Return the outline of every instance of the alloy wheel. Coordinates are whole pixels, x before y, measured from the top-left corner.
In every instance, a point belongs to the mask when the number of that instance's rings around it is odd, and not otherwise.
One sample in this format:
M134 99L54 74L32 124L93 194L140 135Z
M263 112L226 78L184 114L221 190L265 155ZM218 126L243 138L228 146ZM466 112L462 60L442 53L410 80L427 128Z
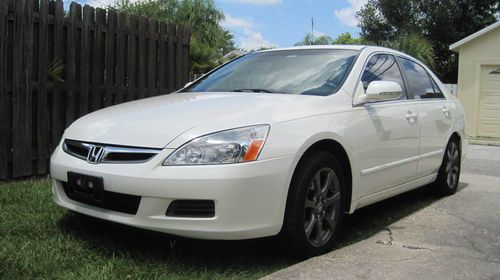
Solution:
M447 160L445 169L446 177L446 181L449 188L454 188L456 185L458 181L460 170L460 161L459 150L457 145L455 142L451 142L447 150Z
M339 217L340 195L340 182L334 170L330 168L323 168L314 175L307 190L304 208L305 208L305 217L304 228L306 236L311 245L315 247L319 247L327 243L332 236Z

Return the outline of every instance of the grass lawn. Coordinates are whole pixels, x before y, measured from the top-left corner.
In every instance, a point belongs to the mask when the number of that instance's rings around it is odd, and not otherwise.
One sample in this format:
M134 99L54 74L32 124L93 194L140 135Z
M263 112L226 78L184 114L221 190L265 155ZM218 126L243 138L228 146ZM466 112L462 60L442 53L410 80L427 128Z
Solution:
M257 279L275 271L293 264L298 261L287 255L277 244L276 239L272 238L243 241L209 241L186 239L147 231L139 230L73 214L57 206L52 202L50 184L48 180L25 180L27 181L0 182L0 279L24 279L28 278L51 279L198 279ZM433 202L435 198L426 191L420 189L376 205L361 210L346 219L344 233L339 238L338 247L342 247L365 238L379 231L387 225Z

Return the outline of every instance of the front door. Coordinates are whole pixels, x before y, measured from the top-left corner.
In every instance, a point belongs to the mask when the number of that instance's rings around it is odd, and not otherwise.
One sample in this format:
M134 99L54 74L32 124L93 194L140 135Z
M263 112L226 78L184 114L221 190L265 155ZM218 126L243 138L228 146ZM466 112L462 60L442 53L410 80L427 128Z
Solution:
M403 94L400 100L371 103L353 109L347 129L346 135L353 135L350 140L354 161L357 165L356 172L359 172L359 183L361 197L376 193L410 181L416 178L419 142L418 127L418 117L415 106L412 101L407 99L405 85L398 64L394 56L386 54L376 54L370 58L363 73L358 90L365 91L371 81L393 81L399 83L403 90Z

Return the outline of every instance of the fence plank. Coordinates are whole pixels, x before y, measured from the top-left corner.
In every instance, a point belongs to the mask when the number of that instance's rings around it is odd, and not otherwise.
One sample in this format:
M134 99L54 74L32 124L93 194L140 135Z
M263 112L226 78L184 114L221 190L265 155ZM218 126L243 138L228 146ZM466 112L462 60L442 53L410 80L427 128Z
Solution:
M126 60L125 56L127 47L126 34L126 29L127 19L125 14L119 12L117 19L117 36L116 43L117 41L116 51L116 55L117 59L116 64L116 86L115 84L116 92L116 103L122 103L124 99L125 93L125 87L124 80Z
M147 65L147 40L146 35L148 31L148 22L146 17L140 17L139 22L139 31L138 54L138 82L137 80L138 88L138 98L147 97L146 85Z
M105 103L104 103L106 107L114 104L113 99L114 86L115 64L115 56L116 48L114 38L115 38L115 34L117 17L116 12L112 10L108 12L108 17L106 37L106 46L105 59L106 63L105 70L106 75L105 84Z
M48 59L48 26L49 4L49 0L41 0L41 3L39 11L39 29L38 44L39 48L38 53L38 70L37 107L37 120L36 131L37 135L36 139L37 161L37 174L45 174L48 170L48 122L47 99L47 81Z
M106 22L106 11L97 7L96 12L96 16L95 41L94 45L93 78L93 83L92 110L94 111L102 108L104 77L105 44L104 29Z
M158 41L159 47L158 61L159 65L159 75L158 79L159 87L159 94L165 94L168 92L165 92L167 85L167 44L168 40L166 40L168 32L168 25L164 22L160 22Z
M13 128L13 145L12 149L13 155L13 176L16 177L31 175L32 171L32 164L31 129L32 125L31 110L31 96L30 79L32 72L33 42L33 27L32 16L34 8L32 0L25 1L16 1L15 6L14 18L13 67L13 120L15 124Z
M81 57L80 78L80 87L79 112L79 116L85 115L89 109L89 96L90 78L90 74L91 42L91 28L94 22L94 9L86 4L83 9L82 39Z
M33 174L33 159L34 155L32 147L33 137L33 120L32 116L33 112L33 95L31 82L33 77L34 70L34 66L33 62L34 58L34 18L33 14L35 9L35 2L39 2L36 0L25 0L25 3L23 21L24 28L23 35L23 52L22 56L24 56L22 64L23 69L21 90L24 99L22 111L24 123L21 125L23 129L23 136L22 155L24 159L24 163L22 165L22 176L29 176Z
M8 152L10 149L10 128L6 120L8 119L7 98L7 49L7 21L8 3L6 4L0 4L0 135L2 135L0 138L0 179L7 179L8 175L8 169L7 165L8 157Z
M76 95L75 86L77 78L76 72L77 70L77 49L79 42L77 34L77 27L81 20L81 5L77 4L76 2L72 2L70 6L70 11L69 16L70 22L68 28L68 39L66 43L66 57L67 78L66 85L67 83L66 102L66 128L75 120L76 114L75 110L76 102Z
M183 72L182 74L183 67L182 69L183 62L181 56L182 58L183 50L183 44L184 28L180 26L177 27L176 36L176 64L175 62L176 68L176 86L175 90L179 89L183 86L182 82L182 78Z
M127 69L128 73L127 78L128 76L127 83L128 87L127 96L125 99L127 101L136 99L135 95L137 94L137 31L138 17L135 15L130 15L130 22L128 42L128 64Z
M169 24L168 27L168 54L167 59L168 69L167 74L168 72L167 79L168 83L167 90L168 88L168 93L172 93L176 89L175 80L176 63L175 58L176 54L175 50L176 34L177 27L173 24Z
M51 150L57 146L65 126L64 105L64 97L65 99L64 91L62 90L58 81L53 81L54 86L52 96L52 101L51 124L52 129L51 138ZM64 61L63 52L63 37L64 28L63 30L64 18L64 9L62 0L58 0L55 2L54 21L54 35L53 39L54 53L54 59ZM66 79L65 74L62 78Z
M157 79L157 64L158 66L157 57L157 37L158 23L155 19L150 19L148 26L148 46L147 69L147 86L148 96L153 96L157 95L157 89L156 85Z
M189 53L190 47L189 49L190 43L191 33L188 29L184 29L183 44L183 60L182 58L183 64L183 75L182 88L188 81L189 83L190 62L190 58Z
M12 105L13 119L13 123L19 124L13 127L13 145L12 149L13 173L12 171L14 177L21 177L23 168L22 164L23 160L23 155L22 150L24 147L24 131L25 121L23 118L23 110L25 107L25 95L21 88L22 82L22 77L24 72L22 64L23 36L24 27L23 22L24 1L16 1L14 9L13 55L13 81L12 85L13 89Z

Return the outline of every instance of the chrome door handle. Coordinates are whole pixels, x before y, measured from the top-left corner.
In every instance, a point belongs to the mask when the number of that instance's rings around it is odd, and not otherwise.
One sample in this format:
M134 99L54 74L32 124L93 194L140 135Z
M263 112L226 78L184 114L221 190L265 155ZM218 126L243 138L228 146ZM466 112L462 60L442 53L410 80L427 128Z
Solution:
M444 106L443 105L442 111L445 116L445 117L449 117L450 111L450 109L448 107Z
M408 112L406 115L406 117L408 120L417 118L418 117L418 113L416 113Z
M407 121L411 124L415 123L417 116L418 118L418 113L414 113L410 111L408 111L406 115L406 117Z

